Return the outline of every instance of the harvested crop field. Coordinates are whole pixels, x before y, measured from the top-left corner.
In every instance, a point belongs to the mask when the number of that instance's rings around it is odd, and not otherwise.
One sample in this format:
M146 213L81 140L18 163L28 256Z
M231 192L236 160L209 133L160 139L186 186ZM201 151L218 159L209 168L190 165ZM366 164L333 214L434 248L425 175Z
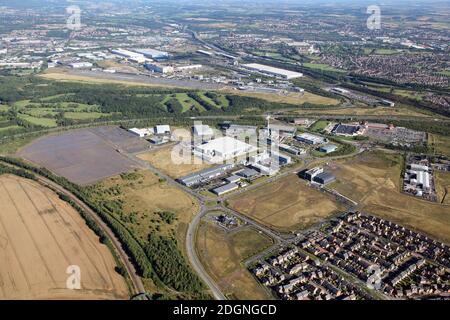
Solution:
M199 255L201 261L206 270L216 282L224 293L232 299L237 299L242 300L249 299L253 300L268 299L272 298L270 294L255 280L251 274L242 263L243 260L263 250L272 244L272 240L250 228L244 228L232 233L228 233L216 225L212 222L203 221L200 226L196 238L196 249Z
M450 205L450 172L438 171L437 170L434 172L436 185L436 190L438 197L440 203L446 205Z
M0 299L128 299L128 293L125 281L115 270L115 262L113 256L106 246L101 244L98 237L87 226L79 213L50 190L33 181L9 175L2 175L0 181ZM65 272L70 265L79 265L81 272L81 290L70 290L65 286L69 275Z
M82 129L59 134L45 136L36 140L19 151L18 155L23 158L48 169L59 175L63 176L75 183L82 185L86 185L91 184L108 177L129 171L135 168L139 168L138 164L121 154L118 150L122 150L128 152L135 152L142 151L148 148L148 143L134 135L124 130L117 127L100 127L98 128Z
M305 228L345 209L343 206L335 201L334 197L307 186L297 175L291 175L275 182L271 183L252 191L241 194L228 200L229 206L233 209L246 215L262 223L280 230L281 231L292 231L301 228Z
M191 156L191 164L177 164L181 162L182 158L174 152L172 155L173 146L170 146L153 151L137 155L139 158L150 163L153 166L161 170L168 175L173 178L177 178L211 167L211 165L200 159L193 156ZM196 164L194 163L194 160L201 162L202 163Z
M450 243L450 206L419 199L400 192L401 184L401 174L403 163L402 156L395 154L389 154L381 152L369 152L350 159L338 161L329 168L337 178L337 182L331 186L337 191L359 203L359 209L395 222L418 231L423 232L434 238Z

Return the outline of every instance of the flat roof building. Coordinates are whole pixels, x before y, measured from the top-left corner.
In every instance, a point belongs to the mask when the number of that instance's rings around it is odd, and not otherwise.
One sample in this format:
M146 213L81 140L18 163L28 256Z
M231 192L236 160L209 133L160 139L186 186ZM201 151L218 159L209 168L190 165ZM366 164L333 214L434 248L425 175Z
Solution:
M329 154L327 153L331 153L337 150L338 148L339 147L333 144L326 144L328 145L321 146L319 149L319 151Z
M323 168L319 167L315 167L313 168L312 168L303 173L303 176L306 180L313 181L314 178L318 175L324 172Z
M170 126L168 125L158 125L154 127L155 134L163 135L161 134L170 134L171 132Z
M293 146L288 145L284 144L280 144L278 145L280 149L281 150L297 156L301 155L306 153L306 150Z
M179 66L175 68L175 71L181 72L195 70L201 69L204 66L200 64L192 64L194 65L189 65Z
M239 188L239 186L235 183L230 183L223 186L213 189L212 192L219 196L223 195L224 194L228 193L235 190Z
M228 182L231 183L235 183L239 182L242 178L241 176L236 175L232 175L224 179Z
M256 126L244 125L238 125L232 124L225 130L225 134L229 136L241 136L245 135L246 136L255 136L256 138L257 132L257 128Z
M89 68L93 67L93 64L89 62L73 62L75 63L70 63L69 66L74 69Z
M215 163L222 162L228 160L250 153L254 152L258 149L254 146L233 138L232 137L224 136L210 141L204 144L201 144L194 147L194 154L210 162Z
M133 51L140 54L145 56L146 57L154 59L166 59L169 57L169 53L167 52L157 50L149 48L139 48L137 49L133 49Z
M174 72L174 68L171 66L166 66L153 63L147 63L143 66L145 66L145 68L151 71L160 73L165 74L169 74Z
M295 139L301 142L308 144L313 144L313 145L326 143L328 141L327 139L317 135L315 135L308 133L302 133L302 134L295 136Z
M298 129L294 126L277 124L270 124L269 128L271 132L272 131L277 131L279 135L293 137L297 130Z
M315 176L313 180L318 183L324 185L326 185L336 180L336 177L332 174L328 172L323 172Z
M224 165L219 165L212 168L205 169L188 175L177 179L180 183L186 186L190 187L201 184L201 183L205 183L211 180L224 174L236 166L233 164L222 164Z
M213 132L212 128L207 125L194 124L193 129L194 135L199 136L213 136Z
M111 50L112 53L122 57L124 57L128 59L132 59L135 61L140 61L142 62L146 60L144 56L145 55L143 55L139 53L124 49L118 48L119 49L115 49Z
M254 63L249 63L251 64L247 64L241 65L245 68L251 70L256 71L273 76L280 77L288 80L303 77L302 73L292 71L273 67L265 65Z
M141 128L143 129L135 128L130 128L132 129L128 129L128 131L142 138L153 134L153 130L149 128Z
M354 136L362 134L364 131L364 127L359 125L342 124L338 124L333 128L332 132L333 134L341 136Z
M247 179L250 178L254 177L258 175L258 172L255 170L251 168L246 168L238 172L236 172L236 175L238 175Z

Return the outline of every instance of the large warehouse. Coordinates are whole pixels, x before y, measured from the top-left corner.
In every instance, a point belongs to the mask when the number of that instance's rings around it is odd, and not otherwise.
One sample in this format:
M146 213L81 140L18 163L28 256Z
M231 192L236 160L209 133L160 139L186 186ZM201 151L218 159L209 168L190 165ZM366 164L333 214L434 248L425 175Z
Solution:
M194 154L199 157L213 163L220 163L233 158L257 151L256 147L241 141L228 136L224 136L210 141L204 144L199 145L195 146L194 150Z
M215 178L225 174L228 171L234 168L234 164L224 164L212 168L208 168L188 175L180 178L177 180L184 185L191 187L203 183L205 183Z
M244 64L243 67L247 69L256 71L273 76L280 77L288 80L303 77L302 73L292 71L273 67L265 65L255 63L252 63L248 64Z
M311 144L313 145L326 143L328 141L327 139L317 135L315 135L308 133L303 133L296 136L295 135L295 139L299 141L307 144Z
M169 57L169 53L167 52L157 50L149 48L140 48L138 49L133 49L133 51L134 51L145 56L146 57L154 59L166 59Z

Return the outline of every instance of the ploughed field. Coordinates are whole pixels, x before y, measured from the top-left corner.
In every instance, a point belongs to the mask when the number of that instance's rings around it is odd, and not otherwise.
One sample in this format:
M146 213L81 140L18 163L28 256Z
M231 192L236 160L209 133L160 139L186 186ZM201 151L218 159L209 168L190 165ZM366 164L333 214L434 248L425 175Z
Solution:
M72 131L60 134L50 135L37 139L19 151L18 155L23 158L48 169L59 175L63 176L73 182L82 185L92 184L105 178L129 171L140 166L122 154L121 151L130 152L136 152L145 150L149 147L149 143L128 132L117 127L100 127L98 128L84 129Z
M116 265L113 256L107 247L99 242L99 238L87 226L79 214L70 205L63 201L52 191L33 181L9 175L2 175L0 179L0 299L128 299L128 291L125 281L115 270ZM68 267L73 265L79 266L81 273L81 290L68 290L66 283L70 275L66 273Z

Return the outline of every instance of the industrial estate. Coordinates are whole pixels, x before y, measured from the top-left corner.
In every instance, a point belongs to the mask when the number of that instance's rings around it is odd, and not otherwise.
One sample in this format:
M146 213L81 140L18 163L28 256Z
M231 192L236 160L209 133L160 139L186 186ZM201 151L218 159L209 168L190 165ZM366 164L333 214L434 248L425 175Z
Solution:
M251 3L211 5L195 1L181 6L175 1L143 1L128 5L117 0L99 7L94 0L73 7L71 1L42 1L42 7L29 2L0 7L0 17L9 24L0 28L0 299L271 300L450 300L450 185L449 8L431 4L419 6L385 5L385 29L367 29L365 8L348 5L348 13L327 4L260 4L255 12ZM398 22L398 16L407 20L408 27Z

